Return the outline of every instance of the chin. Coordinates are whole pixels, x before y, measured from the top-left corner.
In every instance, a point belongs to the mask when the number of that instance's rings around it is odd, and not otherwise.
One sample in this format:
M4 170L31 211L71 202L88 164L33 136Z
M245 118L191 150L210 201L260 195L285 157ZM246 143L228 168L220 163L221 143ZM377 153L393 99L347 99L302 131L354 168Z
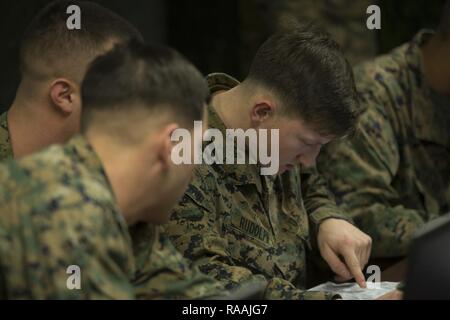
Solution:
M145 222L146 223L154 225L162 225L168 223L170 220L171 211L167 211L161 212L162 211L156 212L154 211L147 215Z

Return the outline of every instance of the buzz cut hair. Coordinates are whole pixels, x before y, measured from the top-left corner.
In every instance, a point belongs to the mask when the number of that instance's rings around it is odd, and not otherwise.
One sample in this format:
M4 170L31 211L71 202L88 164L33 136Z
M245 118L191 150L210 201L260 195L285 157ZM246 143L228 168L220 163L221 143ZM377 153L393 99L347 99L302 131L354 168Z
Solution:
M21 41L20 56L20 66L22 77L26 76L35 78L39 80L57 77L69 78L80 83L90 62L100 54L113 47L114 43L127 42L132 39L142 40L142 35L131 23L112 11L90 1L64 0L57 0L44 7L33 19L26 30ZM80 7L81 29L70 30L66 24L70 16L67 9L73 5Z
M170 121L177 121L185 128L194 128L194 121L201 121L204 115L205 105L209 103L210 96L206 81L200 72L191 63L175 50L165 46L147 45L137 41L131 41L130 43L116 46L113 50L97 58L90 67L82 84L82 96L83 110L81 120L81 130L84 134L91 128L97 128L102 127L108 130L111 124L119 123L120 135L129 130L136 131L139 125L130 120L134 113L140 115L134 118L137 122L149 119L160 118L164 115L169 115ZM109 131L114 134L115 129Z
M352 69L342 52L338 44L326 33L311 24L307 26L300 26L277 32L266 40L258 50L254 58L246 81L261 85L274 92L280 101L282 107L281 112L292 116L296 116L310 125L312 129L321 134L338 137L354 133L357 121L358 99Z

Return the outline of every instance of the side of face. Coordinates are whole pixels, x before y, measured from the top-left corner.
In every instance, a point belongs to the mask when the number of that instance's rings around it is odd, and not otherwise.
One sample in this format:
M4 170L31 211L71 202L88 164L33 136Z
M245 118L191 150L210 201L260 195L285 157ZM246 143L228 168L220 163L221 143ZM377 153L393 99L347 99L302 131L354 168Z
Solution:
M275 121L274 126L279 127L280 131L279 132L280 139L279 143L280 165L280 173L291 169L296 165L300 164L306 167L310 167L315 166L316 159L321 149L321 147L331 141L331 138L321 136L307 126L302 120L293 118L281 117Z
M160 192L160 196L158 198L158 203L156 207L158 209L153 212L152 220L151 222L155 224L163 224L169 221L171 212L176 204L180 201L192 179L194 169L194 165L183 164L179 165L172 164L166 177L164 192Z
M64 76L52 80L50 84L49 97L52 108L59 116L61 127L61 135L64 135L65 140L69 139L80 131L80 124L82 108L82 101L80 84L88 69L90 63L100 56L113 49L116 44L120 43L120 41L112 38L103 44L102 49L97 51L97 53L91 53L84 55L75 61L64 60L67 70L72 70L71 72L67 71Z
M176 143L171 141L171 135L179 126L175 125L165 131L168 133L164 135L164 144L166 145L159 160L161 163L161 171L158 180L158 184L153 186L157 195L157 203L154 204L153 209L148 212L147 222L155 224L164 224L170 219L170 215L175 205L179 202L186 191L188 186L192 179L195 167L194 162L194 149L201 150L202 140L194 140L194 128L188 129L191 136L191 162L188 164L175 164L171 158L172 150ZM207 128L207 120L205 115L202 122L203 126L201 136ZM152 195L152 190L148 192Z
M296 165L300 164L306 167L310 167L314 166L317 157L320 151L321 147L331 141L333 137L326 137L319 134L312 129L299 117L293 117L286 115L278 114L278 105L276 101L268 99L267 100L254 106L251 115L253 123L260 123L254 127L270 130L275 129L279 129L279 141L277 146L271 145L271 139L268 139L268 150L272 150L272 148L278 148L279 160L279 174L291 169ZM266 111L257 112L257 109L262 109ZM264 116L259 117L258 114Z

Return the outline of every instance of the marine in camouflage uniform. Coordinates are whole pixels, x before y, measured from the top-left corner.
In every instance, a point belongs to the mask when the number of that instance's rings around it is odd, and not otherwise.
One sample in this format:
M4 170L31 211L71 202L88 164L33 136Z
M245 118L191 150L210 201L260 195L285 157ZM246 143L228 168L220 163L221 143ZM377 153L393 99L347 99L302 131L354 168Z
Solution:
M191 260L205 273L213 276L225 284L227 289L236 288L245 280L268 279L268 284L265 291L265 299L329 299L336 296L328 293L304 291L307 273L306 266L306 259L312 249L316 249L318 226L325 218L344 218L331 199L322 179L313 170L305 171L299 167L278 176L260 176L260 166L247 164L205 165L196 166L194 178L182 200L176 208L166 229L175 247ZM214 74L207 77L211 93L230 89L238 85L238 81L224 74ZM226 126L211 105L208 109L209 126L221 131L225 137Z
M275 22L280 26L284 26L293 23L300 23L304 24L313 23L329 33L332 37L341 47L346 57L352 65L362 62L375 56L377 48L376 35L376 31L367 29L366 21L369 16L365 13L369 6L377 3L377 1L371 0L355 1L347 0L282 0L274 2Z
M368 6L375 4L379 1L369 0L356 1L350 0L247 0L238 2L240 29L240 44L238 52L240 59L240 72L245 75L256 51L269 35L277 31L287 29L298 24L308 24L313 23L330 34L334 40L338 42L349 62L354 65L375 57L377 50L377 30L369 30L366 25L366 21L369 16L366 12Z
M198 298L218 294L217 283L193 269L189 269L179 253L175 250L166 237L161 235L155 227L150 235L149 244L144 254L134 257L131 238L126 224L116 204L113 192L98 157L83 136L76 136L65 146L52 146L39 153L24 158L19 161L9 160L0 165L0 298L7 299L121 299L146 298ZM81 290L70 290L65 286L69 275L65 272L70 265L79 265L81 272Z
M355 68L355 79L360 95L363 108L357 133L353 138L328 145L319 157L319 169L329 180L331 188L344 212L350 213L357 225L373 238L373 257L389 257L402 256L406 254L414 232L426 222L449 211L450 195L450 99L432 90L425 80L421 58L421 47L432 35L431 31L421 30L411 42L403 45L389 53Z
M126 299L134 297L133 288L129 280L133 277L134 265L130 239L126 225L115 203L113 194L99 159L86 141L79 136L64 146L54 146L40 153L24 158L18 162L10 160L0 165L0 251L1 297L9 299L80 299L111 298ZM81 290L70 290L65 286L69 276L65 270L72 265L78 265L81 270Z

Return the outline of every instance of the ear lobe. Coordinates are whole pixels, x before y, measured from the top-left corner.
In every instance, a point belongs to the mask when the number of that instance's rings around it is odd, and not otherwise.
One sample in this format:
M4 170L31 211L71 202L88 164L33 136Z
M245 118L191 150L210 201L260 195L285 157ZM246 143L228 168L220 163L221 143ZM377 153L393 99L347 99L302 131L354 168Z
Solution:
M74 87L72 83L64 79L58 79L52 83L50 91L50 96L52 103L56 108L60 112L65 113L63 114L70 115L74 110L74 91L75 93Z
M179 128L180 127L176 124L169 124L163 128L159 136L160 143L159 144L159 150L158 157L164 169L166 169L170 167L173 144L171 138L172 135L175 130Z

